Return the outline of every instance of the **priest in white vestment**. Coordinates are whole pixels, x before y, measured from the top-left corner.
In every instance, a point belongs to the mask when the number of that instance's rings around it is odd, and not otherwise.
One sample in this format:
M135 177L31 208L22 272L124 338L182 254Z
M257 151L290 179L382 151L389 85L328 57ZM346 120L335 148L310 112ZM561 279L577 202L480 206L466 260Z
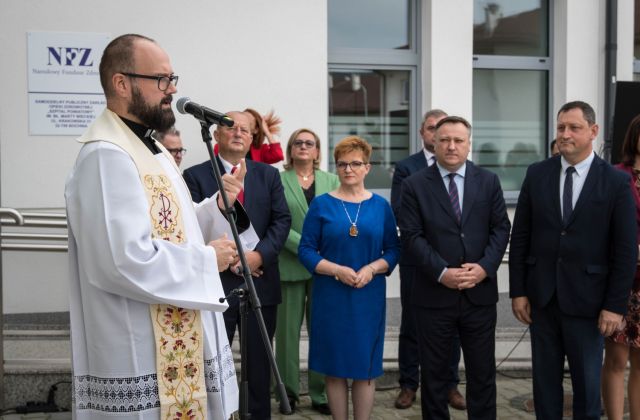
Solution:
M170 104L177 80L167 55L153 40L137 35L126 35L114 39L105 50L100 67L101 80L107 99L107 108L80 139L84 144L68 178L65 191L69 229L70 281L70 304L73 376L73 415L79 419L227 419L238 407L238 390L233 360L221 314L228 306L218 300L224 296L219 272L238 260L234 244L224 237L205 245L202 232L206 231L209 238L229 229L216 196L194 207L181 175L170 154L150 137L151 129L166 130L175 120ZM242 175L225 175L224 184L232 202L242 188Z

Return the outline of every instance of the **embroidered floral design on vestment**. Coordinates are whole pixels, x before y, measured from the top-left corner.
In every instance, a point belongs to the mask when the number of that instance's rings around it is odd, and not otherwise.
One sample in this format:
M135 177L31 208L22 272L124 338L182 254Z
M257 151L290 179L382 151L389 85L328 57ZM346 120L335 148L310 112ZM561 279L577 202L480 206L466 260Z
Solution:
M164 397L169 401L167 412L163 404L162 418L175 420L184 419L202 419L205 415L206 407L201 403L207 400L202 398L206 393L204 375L199 367L203 365L201 333L202 328L199 311L167 305L153 305L155 312L153 320L158 347L157 362L159 377L161 381L159 385Z
M150 214L153 225L152 237L161 238L176 243L183 243L185 239L184 233L180 227L179 216L179 207L173 194L171 183L165 175L144 175L144 185L150 198Z

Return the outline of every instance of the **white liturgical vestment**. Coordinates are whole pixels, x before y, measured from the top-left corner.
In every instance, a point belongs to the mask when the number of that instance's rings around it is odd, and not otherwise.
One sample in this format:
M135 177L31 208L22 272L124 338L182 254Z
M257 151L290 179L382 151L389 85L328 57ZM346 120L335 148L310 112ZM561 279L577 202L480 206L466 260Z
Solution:
M238 407L238 390L233 360L221 313L228 305L218 301L224 294L219 275L214 248L204 244L202 229L217 238L214 226L220 226L222 231L229 229L227 222L217 207L215 196L194 207L181 175L167 153L155 155L174 188L178 198L187 242L178 244L160 239L152 239L148 202L135 164L127 152L106 140L89 142L83 146L65 187L69 231L70 283L70 309L72 341L73 387L73 412L76 419L160 419L155 341L149 309L150 304L167 304L201 311L204 351L204 373L207 397L207 419L227 419ZM119 117L108 110L94 124ZM135 136L130 130L125 135Z

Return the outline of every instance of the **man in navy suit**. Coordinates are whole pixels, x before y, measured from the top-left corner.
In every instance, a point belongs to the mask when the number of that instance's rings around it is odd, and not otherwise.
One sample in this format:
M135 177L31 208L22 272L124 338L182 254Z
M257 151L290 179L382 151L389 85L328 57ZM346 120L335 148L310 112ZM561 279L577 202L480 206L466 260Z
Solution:
M236 122L232 128L218 126L214 132L214 136L219 146L219 154L217 160L223 174L235 172L234 168L246 169L243 192L238 195L238 200L242 202L251 223L258 237L259 241L253 250L245 252L246 257L262 307L262 312L270 340L273 340L276 324L276 306L281 302L280 281L277 257L284 244L289 232L291 220L279 174L275 168L265 164L243 159L249 150L252 140L249 120L246 114L239 112L229 112L228 115ZM270 365L263 344L254 313L249 314L247 335L249 354L247 370L249 385L249 411L254 419L270 419ZM206 161L184 171L184 178L195 202L199 202L218 191L218 186L214 177L210 161ZM232 298L224 315L227 334L231 343L240 319L238 300ZM239 275L235 274L239 267L235 266L220 274L225 293L244 285L244 279Z
M411 292L416 269L415 263L409 258L407 253L402 253L400 263L400 292L402 308L398 350L399 377L400 391L395 402L395 407L399 409L406 409L411 407L416 398L416 392L419 385L419 367L418 346L415 319L411 303ZM396 163L393 178L391 190L391 205L397 220L399 216L401 198L401 185L405 178L414 173L435 163L434 142L436 124L447 115L443 110L433 109L425 113L420 130L420 134L423 141L423 149L407 158ZM451 381L448 392L449 405L454 408L462 410L466 409L466 404L464 398L456 388L459 382L458 367L460 359L460 349L459 340L455 340L451 361Z
M496 175L475 165L467 159L470 148L471 125L463 118L450 116L439 121L436 127L435 146L436 164L421 170L407 178L403 183L399 222L405 250L416 263L417 271L413 286L412 297L417 323L421 373L422 417L430 419L448 419L447 388L450 382L450 359L454 338L459 336L465 359L467 378L466 400L469 419L496 419L495 348L496 303L498 299L497 272L508 242L510 225L499 180Z
M529 166L519 197L511 240L509 264L510 276L510 291L513 313L519 321L530 325L533 369L534 402L537 417L546 420L562 419L563 393L562 385L565 355L569 364L573 389L573 416L577 419L600 419L600 375L602 364L603 337L611 335L622 321L635 272L637 258L635 208L630 189L628 175L615 169L594 154L592 144L598 133L594 109L586 102L576 101L562 105L557 115L556 139L561 155Z

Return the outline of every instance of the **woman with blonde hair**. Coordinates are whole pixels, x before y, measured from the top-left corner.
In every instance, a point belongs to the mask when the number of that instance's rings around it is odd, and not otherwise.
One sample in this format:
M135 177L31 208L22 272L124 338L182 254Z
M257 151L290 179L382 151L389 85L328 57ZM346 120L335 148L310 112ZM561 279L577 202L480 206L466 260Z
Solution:
M324 374L329 405L334 419L347 419L349 395L347 379L352 379L352 398L354 419L368 419L372 413L375 390L375 378L382 375L382 360L385 326L385 301L386 285L385 276L390 274L397 262L399 254L399 244L394 216L386 199L365 189L364 182L370 168L371 146L359 136L348 136L335 146L334 156L340 184L337 189L314 199L305 218L299 249L299 260L313 274L309 368Z
M309 329L312 278L308 271L298 261L298 249L304 220L312 200L317 196L333 190L340 184L336 175L320 170L320 139L311 129L301 128L291 134L286 148L287 162L284 166L285 170L280 174L292 220L289 234L284 248L279 255L282 301L278 308L276 332L276 360L292 409L299 402L300 364L299 350L300 334L303 318L306 313L307 327ZM326 396L323 376L309 369L308 374L308 387L313 409L323 414L330 414Z

